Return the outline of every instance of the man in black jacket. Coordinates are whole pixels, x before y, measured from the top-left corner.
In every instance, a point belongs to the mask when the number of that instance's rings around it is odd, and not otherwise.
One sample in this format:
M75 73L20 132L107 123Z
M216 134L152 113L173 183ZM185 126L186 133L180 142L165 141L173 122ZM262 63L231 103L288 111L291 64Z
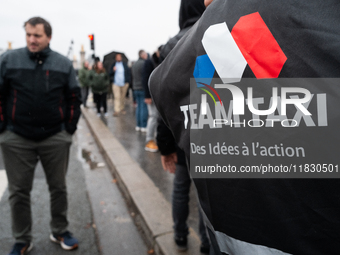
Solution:
M50 24L45 20L39 17L35 17L28 20L25 24L27 47L11 51L2 55L0 61L0 141L6 169L8 180L12 221L12 232L16 242L10 254L27 254L32 248L30 193L33 183L34 171L39 159L43 166L49 187L51 203L51 241L59 243L63 249L70 250L78 248L78 242L67 229L68 224L67 215L67 194L65 176L66 176L69 154L69 150L72 140L72 135L76 130L80 112L80 90L77 83L74 70L71 63L68 59L53 51L49 47L52 31Z

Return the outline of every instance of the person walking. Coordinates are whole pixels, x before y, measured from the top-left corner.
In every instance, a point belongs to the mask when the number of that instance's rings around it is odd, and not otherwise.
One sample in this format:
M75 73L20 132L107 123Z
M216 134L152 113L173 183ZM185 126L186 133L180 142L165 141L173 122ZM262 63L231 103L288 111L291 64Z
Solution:
M148 85L148 81L151 74L154 69L158 66L159 62L161 45L154 54L149 58L145 61L143 69L143 85L145 96L144 102L146 103L148 111L148 115L146 136L146 140L145 151L156 152L158 151L158 147L155 141L156 132L157 126L158 112L156 107L151 97Z
M147 107L144 101L145 97L145 93L142 82L143 76L143 69L145 61L148 57L147 53L143 50L140 50L138 54L139 58L134 64L132 67L133 88L133 92L137 103L136 116L136 131L139 131L146 132L146 128L148 115Z
M165 170L175 174L173 185L172 200L172 210L174 234L174 241L177 247L178 251L185 251L188 247L188 241L187 237L189 233L188 228L187 221L189 214L189 196L191 181L185 153L178 145L170 129L165 124L163 120L159 117L157 132L157 144L161 154L161 160L164 171ZM174 48L179 41L190 29L193 25L201 16L205 10L204 1L202 0L181 0L179 22L180 30L178 34L169 40L162 48L160 54L160 60L163 61ZM199 208L199 232L201 241L200 252L204 254L209 254L210 250L210 242L207 234L206 227L203 221L203 216L201 212L201 208ZM181 65L181 60L176 63ZM153 76L151 75L151 80Z
M97 111L97 116L101 116L101 107L103 107L105 117L108 117L107 108L107 95L110 83L108 74L107 74L102 62L101 61L97 61L94 66L94 68L91 73L90 76L91 85L91 89L94 95Z
M84 107L87 107L86 103L88 97L90 84L89 81L90 68L89 63L88 61L85 61L82 67L79 71L79 73L78 78L81 89L82 103Z
M65 57L50 49L49 44L52 34L52 29L48 21L40 17L33 17L24 23L27 47L6 52L0 58L0 142L8 180L9 200L11 210L12 226L12 231L15 242L10 255L27 254L33 248L32 235L32 226L30 196L33 183L34 171L39 159L42 164L49 188L51 208L50 240L61 245L64 250L72 250L78 247L78 241L68 230L66 177L69 155L69 149L72 142L72 136L77 128L77 123L80 116L80 89L77 83L75 72L70 61Z
M112 85L112 89L114 96L114 111L113 116L116 117L126 113L124 109L125 107L125 100L127 91L129 87L130 79L130 70L125 62L122 61L122 55L118 53L115 58L116 61L113 63L110 69L110 74Z

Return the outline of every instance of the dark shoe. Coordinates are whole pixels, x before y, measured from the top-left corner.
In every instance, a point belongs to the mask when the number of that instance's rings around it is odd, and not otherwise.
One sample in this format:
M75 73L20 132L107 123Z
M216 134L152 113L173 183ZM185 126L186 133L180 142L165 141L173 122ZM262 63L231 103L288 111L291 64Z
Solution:
M58 235L52 234L50 235L50 239L52 242L59 243L64 250L72 250L78 248L78 241L76 238L72 237L72 234L68 231L65 232L65 233Z
M210 249L209 245L208 247L204 246L201 246L200 248L200 252L203 254L209 254L210 250Z
M174 240L177 246L177 250L180 252L182 252L186 251L188 247L187 244L187 237L175 237Z
M15 243L12 250L9 254L10 255L22 255L27 254L31 251L33 247L33 243L31 242L27 243Z

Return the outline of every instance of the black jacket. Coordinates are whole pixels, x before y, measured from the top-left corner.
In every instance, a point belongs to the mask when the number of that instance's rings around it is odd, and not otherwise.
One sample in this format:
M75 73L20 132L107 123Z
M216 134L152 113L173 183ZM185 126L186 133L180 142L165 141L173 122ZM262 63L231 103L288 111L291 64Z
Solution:
M152 56L145 61L143 69L143 78L142 82L145 93L145 98L151 98L151 97L148 85L148 81L151 74L153 70L157 67L159 63L159 59L156 54L155 52Z
M324 2L313 0L306 2L289 0L284 2L277 0L266 1L250 0L214 0L204 13L201 18L184 36L150 77L150 91L160 114L175 136L176 141L190 159L191 173L201 166L220 167L235 166L237 172L243 166L292 166L312 169L311 163L325 164L331 167L339 164L339 155L340 97L340 83L328 84L319 78L340 78L340 28L339 1L332 0ZM219 254L298 254L306 255L338 254L340 250L340 197L339 172L332 178L303 178L280 178L280 173L266 179L264 174L251 179L248 174L241 178L230 178L228 172L221 178L212 177L194 178L201 204L207 218L209 230L216 237L212 239L214 251ZM207 95L207 101L213 115L219 102L213 91L207 88L216 99L216 105L208 94L201 90L194 78L203 73L203 78L216 78L220 83L212 83L210 87L221 84L224 77L219 75L224 66L236 67L232 63L240 53L246 60L242 69L240 82L231 83L245 94L243 102L245 109L244 120L250 120L252 116L245 101L247 97L247 86L254 89L254 98L263 99L265 103L258 105L268 110L269 101L272 95L272 82L280 92L280 88L301 87L308 89L314 95L307 109L313 114L308 118L302 115L294 106L286 113L288 118L303 117L299 126L292 128L285 128L278 121L273 128L269 126L252 128L247 122L240 127L225 125L220 128L210 128L208 124L201 128L193 128L190 117L186 126L184 111L189 115L185 107L198 105L194 110L197 115L195 122L199 121L200 108L195 95ZM279 78L313 78L301 84L294 79L292 85L281 87ZM214 87L220 95L227 112L232 98L230 94L223 94L223 88ZM305 154L291 154L293 148L304 148ZM328 98L324 102L323 112L317 111L321 98ZM317 116L328 120L328 124L318 125ZM240 86L250 78L254 78L254 85ZM239 49L231 52L230 57L226 57L232 43ZM266 153L272 146L278 146L276 153ZM198 152L197 146L206 146L205 151ZM229 149L222 154L220 150L222 145ZM210 48L203 44L203 37L210 44ZM213 47L216 41L228 42ZM229 121L239 115L230 113ZM210 154L209 144L217 150ZM226 56L220 61L213 62L220 56ZM200 64L210 68L201 68ZM315 125L310 125L311 118ZM213 55L214 59L207 61ZM264 119L268 116L259 116Z
M179 25L180 29L179 33L169 40L162 48L160 55L160 61L163 61L166 57L176 45L181 38L189 31L191 27L200 17L205 10L204 1L200 0L182 0L181 2L179 18ZM158 123L156 141L157 139L157 144L162 155L168 155L172 153L177 152L178 164L186 165L186 161L184 152L177 145L174 137L171 131L161 118L159 118ZM165 95L163 96L167 97L170 95Z
M64 129L71 134L75 132L80 114L80 89L76 80L75 72L71 63L68 59L53 51L49 47L38 53L31 53L27 48L23 48L7 52L1 56L0 63L0 132L4 131L6 128L26 138L34 140L41 140L53 135Z

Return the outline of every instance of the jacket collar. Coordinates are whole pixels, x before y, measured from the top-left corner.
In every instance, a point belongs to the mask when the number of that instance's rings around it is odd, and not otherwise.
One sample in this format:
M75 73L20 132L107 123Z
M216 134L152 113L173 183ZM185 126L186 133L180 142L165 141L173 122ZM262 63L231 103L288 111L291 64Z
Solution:
M42 60L42 61L46 59L51 51L50 46L49 48L49 44L45 49L39 52L30 52L28 48L26 46L26 49L30 58L33 60L38 61Z

